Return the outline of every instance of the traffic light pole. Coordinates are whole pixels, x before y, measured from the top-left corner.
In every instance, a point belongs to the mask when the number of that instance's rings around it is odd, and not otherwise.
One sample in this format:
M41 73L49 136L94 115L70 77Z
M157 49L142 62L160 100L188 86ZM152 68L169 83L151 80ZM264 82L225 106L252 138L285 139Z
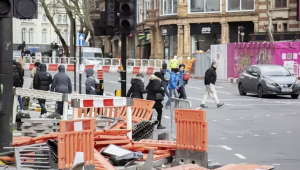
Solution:
M77 78L76 69L76 64L77 60L76 55L76 46L77 42L76 37L77 37L76 24L76 19L75 17L73 26L74 28L74 36L73 34L74 38L74 90L76 93L76 78L77 80L76 76Z
M82 90L82 85L81 87L82 83L82 73L80 70L79 73L80 71L79 76L79 94L83 93L81 92ZM83 47L79 46L79 67L81 70L82 58L82 51L81 53L82 48Z
M0 113L0 152L3 152L3 147L12 147L12 140L13 134L12 136L13 118L13 81L13 50L12 33L13 27L12 22L12 18L2 18L0 21L0 31L1 29L0 38L0 66L1 82L3 85L3 94L1 95L2 99L2 109Z
M121 38L121 61L123 69L124 74L123 75L122 80L124 81L121 81L121 93L122 97L126 97L126 85L127 81L126 74L126 45L127 47L126 40L126 33L122 33Z

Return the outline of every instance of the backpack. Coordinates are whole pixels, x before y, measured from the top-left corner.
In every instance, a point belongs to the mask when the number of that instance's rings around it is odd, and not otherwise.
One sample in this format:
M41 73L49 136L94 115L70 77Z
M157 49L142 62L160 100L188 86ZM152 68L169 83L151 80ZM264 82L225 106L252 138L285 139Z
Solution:
M164 69L164 80L169 81L170 81L171 75L170 71L166 69Z
M183 77L183 78L184 81L188 81L190 78L190 74L187 72L186 72Z
M16 66L13 66L13 86L17 87L21 87L23 85L19 85L21 84L21 79L20 75Z

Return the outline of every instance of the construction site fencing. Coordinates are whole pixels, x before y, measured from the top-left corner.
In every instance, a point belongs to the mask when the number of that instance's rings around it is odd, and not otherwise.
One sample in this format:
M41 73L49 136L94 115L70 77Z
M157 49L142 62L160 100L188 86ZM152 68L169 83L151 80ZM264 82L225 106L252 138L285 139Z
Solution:
M195 68L194 73L195 71L195 77L200 78L201 78L205 77L205 73L208 68L210 68L211 64L211 54L210 52L206 52L208 53L195 54L196 59L195 63L195 67L193 68Z
M191 101L181 99L177 98L171 98L170 112L171 120L171 134L173 139L176 140L176 133L174 133L174 131L176 132L175 114L175 109L191 109L192 107Z

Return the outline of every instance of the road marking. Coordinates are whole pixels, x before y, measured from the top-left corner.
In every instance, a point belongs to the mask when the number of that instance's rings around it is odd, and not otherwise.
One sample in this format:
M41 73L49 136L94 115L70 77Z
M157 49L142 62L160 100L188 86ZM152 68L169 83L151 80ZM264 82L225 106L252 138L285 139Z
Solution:
M270 133L271 135L275 135L277 133Z
M231 93L219 91L216 92L218 93L225 94L229 94L230 96Z
M117 84L119 82L111 81L107 81L109 82Z
M253 116L255 118L258 116Z
M219 138L222 140L223 140L227 138Z
M266 115L266 117L269 117L271 115Z
M231 148L226 146L223 146L221 147L227 150L233 150Z
M244 117L240 117L240 119L244 119Z
M280 114L280 116L283 116L285 114Z
M219 86L221 87L215 86L216 89L223 89L225 87L223 87Z
M289 134L293 132L287 131L289 132L285 132Z
M279 166L281 164L271 164L274 166Z
M247 158L240 154L233 154L236 156L240 158L241 159L247 159Z
M292 113L292 115L295 115L297 113Z
M224 119L228 121L231 119Z
M211 120L216 122L218 120Z
M203 88L201 88L191 86L187 86L188 88L199 89L199 90Z
M242 136L237 136L238 138L242 138Z
M257 137L261 135L253 135L256 137Z
M166 116L164 116L165 118L170 119L170 117Z

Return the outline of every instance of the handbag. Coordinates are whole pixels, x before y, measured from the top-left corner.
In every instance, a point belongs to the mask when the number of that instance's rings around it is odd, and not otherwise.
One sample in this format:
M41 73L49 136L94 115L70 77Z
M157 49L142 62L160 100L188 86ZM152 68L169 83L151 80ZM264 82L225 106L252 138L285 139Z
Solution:
M156 93L156 100L164 100L164 96L160 93Z

